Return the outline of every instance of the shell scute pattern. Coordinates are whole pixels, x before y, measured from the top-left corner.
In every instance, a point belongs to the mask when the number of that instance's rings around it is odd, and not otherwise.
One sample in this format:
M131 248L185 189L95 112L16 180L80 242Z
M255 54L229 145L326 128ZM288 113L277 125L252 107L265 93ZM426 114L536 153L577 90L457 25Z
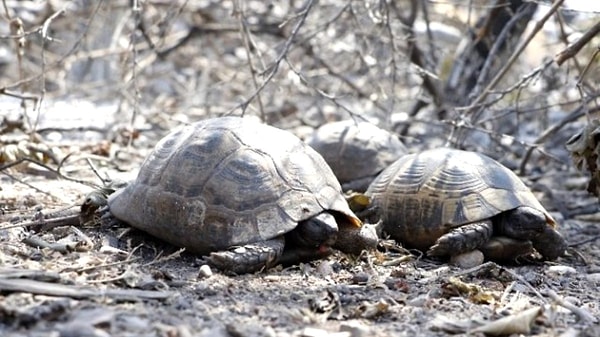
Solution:
M184 127L172 133L159 142L142 166L137 179L126 188L115 193L109 199L110 212L121 220L175 245L186 247L193 252L203 254L237 245L268 240L294 229L299 222L326 210L332 210L347 215L352 223L360 223L349 209L341 193L341 188L330 169L319 155L296 137L285 131L235 117L225 117L198 123Z
M396 135L373 124L365 121L346 120L327 123L321 126L307 139L307 143L322 155L342 184L363 192L368 185L381 171L407 152L406 148Z
M382 172L365 193L373 199L373 204L379 208L385 231L394 238L413 247L424 250L434 244L438 238L454 228L470 223L489 219L501 213L524 205L543 212L549 228L554 228L556 223L522 181L511 171L489 157L476 153L442 148L404 156Z

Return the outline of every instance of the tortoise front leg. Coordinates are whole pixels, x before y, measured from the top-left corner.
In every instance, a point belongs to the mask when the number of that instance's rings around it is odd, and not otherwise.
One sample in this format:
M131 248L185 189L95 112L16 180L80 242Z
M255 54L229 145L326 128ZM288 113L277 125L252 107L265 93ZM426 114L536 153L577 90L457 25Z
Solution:
M468 224L455 228L438 238L435 244L431 246L427 252L427 255L432 256L450 256L459 254L473 250L485 244L491 238L493 231L492 221L488 220Z
M533 253L533 246L531 240L519 240L503 236L494 236L486 243L479 248L486 258L484 259L498 262L505 261L513 261L522 256L523 256Z
M209 264L220 270L237 274L241 274L255 272L264 268L268 268L272 267L278 263L283 253L285 245L285 238L281 236L273 239L237 247L233 247L229 250L212 252L206 259Z

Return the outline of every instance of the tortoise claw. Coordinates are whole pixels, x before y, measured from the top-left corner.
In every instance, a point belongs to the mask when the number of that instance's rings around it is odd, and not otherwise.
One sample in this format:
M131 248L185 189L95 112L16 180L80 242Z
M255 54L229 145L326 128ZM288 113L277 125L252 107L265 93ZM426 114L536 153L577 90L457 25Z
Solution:
M205 258L207 263L220 270L230 272L237 274L249 273L259 271L264 268L269 268L275 265L279 260L283 252L285 241L282 237L262 242L236 247L229 250L213 252Z
M455 255L473 250L485 244L490 238L493 232L493 227L491 221L484 221L469 224L456 228L440 237L433 246L431 246L427 252L427 256L438 256Z

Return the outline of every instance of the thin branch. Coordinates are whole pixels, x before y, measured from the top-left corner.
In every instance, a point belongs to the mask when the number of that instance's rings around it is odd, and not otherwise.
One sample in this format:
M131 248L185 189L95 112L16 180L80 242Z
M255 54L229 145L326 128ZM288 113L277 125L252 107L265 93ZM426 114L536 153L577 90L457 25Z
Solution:
M254 93L243 102L239 104L232 109L229 110L228 114L238 109L242 109L242 116L250 103L252 102L273 78L278 71L281 63L285 58L301 28L314 4L314 0L307 0L304 10L299 15L300 19L294 27L281 52L271 66L270 71L260 87L256 89Z
M587 31L576 41L561 51L555 56L554 60L559 66L569 59L573 57L594 37L600 33L600 20L594 26Z
M557 0L544 16L538 21L536 23L530 34L520 43L504 65L483 91L469 106L465 108L465 114L472 114L477 108L478 110L487 97L498 84L532 40L543 27L545 23L558 9L565 0Z
M421 50L416 43L416 38L413 29L414 22L416 19L418 8L416 1L411 1L412 4L410 16L406 17L402 16L400 9L392 1L392 6L398 19L399 19L403 26L404 33L407 34L407 46L410 62L417 67L423 81L423 86L425 89L431 96L436 106L440 106L443 101L443 95L436 82L435 77L431 75L433 73L428 70L424 60L425 58ZM416 110L413 114L416 114Z
M41 72L40 89L41 93L39 99L35 102L34 109L36 115L35 122L30 126L31 136L35 134L41 115L41 107L46 94L46 68L47 64L46 55L46 41L53 41L52 37L48 36L48 32L50 28L50 24L57 18L65 12L64 8L52 14L49 18L45 20L40 30L41 40Z
M242 4L239 3L239 1L234 1L234 7L239 17L239 29L241 33L248 64L255 91L259 88L258 80L256 76L257 72L252 60L252 56L250 42L250 30L248 26L246 18L243 11ZM264 122L266 122L266 117L263 102L259 92L256 97L258 102L261 119Z
M600 92L593 95L591 95L587 98L576 108L560 121L545 130L537 139L533 141L533 145L528 150L522 160L519 169L521 175L524 175L527 163L531 156L533 151L537 149L539 150L539 145L543 144L547 140L552 136L556 134L557 131L561 129L569 123L574 121L587 114L595 112L600 112L600 107L596 107L590 110L587 106L588 104L600 96Z
M130 121L130 129L134 130L135 121L139 113L141 93L138 84L137 75L139 66L138 59L139 52L137 48L135 29L131 34L129 42L132 49L132 58L131 81L133 85L134 94L133 95L133 104L132 115ZM133 0L131 9L133 16L135 27L142 27L142 9L138 0ZM131 147L133 140L133 132L131 132L128 137L127 148ZM142 30L142 34L146 33Z
M566 300L559 296L556 292L551 289L546 289L548 290L543 291L544 295L548 296L555 302L562 307L570 311L576 315L580 319L584 322L589 324L597 323L598 319L595 317L588 311L583 308L578 307Z
M78 49L81 44L83 39L87 36L92 22L96 16L99 10L104 2L104 0L98 0L96 6L93 11L87 22L83 26L83 31L78 37L76 41L71 48L58 59L51 64L47 65L46 69L55 69L62 64ZM0 90L17 87L29 82L39 79L46 74L39 74L33 75L27 78L20 78L17 82L1 87ZM19 35L12 35L8 38L21 38L28 35L27 32ZM32 33L39 33L42 28L43 27L39 27L32 31Z
M340 103L338 99L335 95L327 93L324 91L311 84L305 76L291 64L291 63L286 57L286 63L290 68L307 87L312 89L316 92L322 97L330 101L335 105L350 114L352 118L359 118L363 119L365 118L355 113L350 109L344 105Z
M591 57L589 61L579 76L576 86L582 93L583 89L584 80L591 66L600 52L600 47L598 47Z
M79 286L77 285L69 285L24 279L0 279L0 291L5 292L19 292L40 295L66 297L79 299L92 298L110 298L114 299L135 301L152 299L157 300L163 300L167 299L175 293L168 291L157 291L133 289L105 289Z
M503 28L501 32L496 39L480 71L475 85L469 95L471 100L481 94L481 89L488 79L492 69L492 67L502 47L508 43L509 34L511 34L514 27L518 25L525 16L529 15L528 10L522 10L515 14L507 24Z

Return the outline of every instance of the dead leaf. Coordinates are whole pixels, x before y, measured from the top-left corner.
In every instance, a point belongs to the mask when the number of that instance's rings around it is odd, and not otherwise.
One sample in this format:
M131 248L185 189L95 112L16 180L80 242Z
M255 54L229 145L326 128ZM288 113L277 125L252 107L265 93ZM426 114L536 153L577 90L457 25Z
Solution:
M485 290L480 286L475 284L463 282L459 278L455 277L450 277L447 283L442 286L445 293L449 295L459 295L464 296L474 303L479 304L492 304L496 302L496 297L493 292Z
M389 311L391 305L382 299L377 302L363 302L357 309L357 314L356 316L364 318L373 318L384 314Z
M528 334L535 319L541 311L541 307L535 307L526 310L519 313L504 317L481 326L472 330L474 332L481 332L490 335L495 335Z

